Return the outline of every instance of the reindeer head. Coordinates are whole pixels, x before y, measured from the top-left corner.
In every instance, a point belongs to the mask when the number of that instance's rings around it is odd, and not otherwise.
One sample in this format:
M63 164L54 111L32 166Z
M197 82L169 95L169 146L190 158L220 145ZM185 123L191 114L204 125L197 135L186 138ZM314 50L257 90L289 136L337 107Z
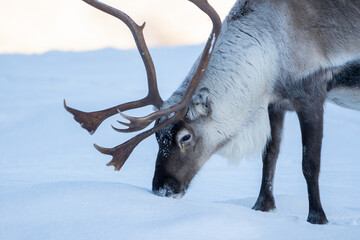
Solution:
M207 130L203 131L210 119L210 102L208 98L209 92L207 88L201 88L193 97L185 117L170 124L164 128L156 132L156 138L159 146L159 150L156 162L156 166L153 181L153 192L161 196L168 196L179 197L183 196L192 179L212 153L209 149L212 149L210 139L206 136Z
M64 100L64 108L71 113L78 122L92 134L102 121L118 112L130 123L117 121L128 129L120 129L113 127L117 132L133 132L143 130L152 123L156 122L154 127L141 133L119 146L110 149L94 146L102 153L110 155L114 158L107 165L113 165L117 171L121 168L135 147L145 138L155 133L159 146L159 151L156 163L156 168L153 183L153 191L159 195L168 196L182 196L192 179L211 154L205 148L207 139L200 131L210 112L210 104L207 97L208 93L207 89L196 90L205 72L221 29L221 21L215 10L208 4L207 0L189 0L207 14L213 22L213 28L202 55L198 62L197 66L188 82L186 89L180 101L168 106L161 98L158 90L154 65L144 39L143 32L145 25L139 26L126 14L114 8L95 0L83 0L90 5L119 19L127 25L132 33L146 69L148 80L148 95L143 99L122 104L106 110L89 113L82 112L67 106ZM141 107L153 104L158 111L141 118L127 116L123 112L127 110Z

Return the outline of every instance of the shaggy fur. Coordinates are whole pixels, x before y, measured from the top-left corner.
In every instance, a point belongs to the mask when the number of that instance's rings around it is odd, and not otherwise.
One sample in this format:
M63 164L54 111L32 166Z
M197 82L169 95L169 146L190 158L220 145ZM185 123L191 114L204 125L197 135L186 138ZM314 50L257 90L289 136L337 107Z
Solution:
M295 110L298 114L303 136L303 172L308 184L309 198L309 214L308 221L314 223L326 223L327 219L321 205L318 184L322 135L322 123L323 103L327 99L340 105L355 109L360 109L359 73L360 47L360 1L354 0L238 0L223 23L222 30L205 74L199 85L182 126L192 136L187 140L192 148L185 148L177 156L179 143L174 145L168 157L158 156L157 165L160 161L168 166L173 164L181 168L182 176L178 175L176 168L167 167L166 174L157 168L154 178L159 183L159 174L175 181L181 191L185 191L192 178L211 155L217 152L228 157L234 163L249 155L257 154L266 149L263 155L264 166L263 185L255 209L267 211L275 207L272 192L272 181L277 157L284 114L285 110ZM165 103L162 108L166 108L180 101L199 60L198 60L183 83ZM182 140L177 135L181 128L166 136L169 131L158 131L159 138L171 138L174 142ZM161 187L161 183L153 187L155 192Z

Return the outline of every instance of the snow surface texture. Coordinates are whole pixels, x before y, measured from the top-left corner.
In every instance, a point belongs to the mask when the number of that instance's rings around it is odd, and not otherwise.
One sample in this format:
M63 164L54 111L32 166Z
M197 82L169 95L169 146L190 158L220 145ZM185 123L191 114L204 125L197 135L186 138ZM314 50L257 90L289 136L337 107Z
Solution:
M308 207L306 187L301 168L301 138L296 116L291 113L287 115L284 138L275 179L275 196L277 207L276 212L264 213L251 210L260 188L262 163L260 158L253 161L243 161L239 167L228 166L226 160L218 156L213 156L194 180L185 196L180 200L157 197L151 193L151 184L157 151L157 145L154 137L145 140L137 147L120 172L114 172L112 168L104 166L111 158L99 153L91 146L94 142L105 147L113 147L128 139L131 134L119 134L111 129L110 124L116 125L117 116L105 121L92 137L77 124L63 108L62 101L65 97L69 105L86 111L97 110L142 97L146 94L146 79L141 60L136 51L107 50L79 53L50 52L42 55L0 55L0 240L21 239L122 239L207 239L327 239L360 239L360 112L344 109L330 104L326 105L325 125L320 184L322 202L330 223L324 226L312 225L306 222ZM152 50L158 73L160 91L165 99L178 87L200 52L201 46ZM136 115L152 111L150 107L130 112Z

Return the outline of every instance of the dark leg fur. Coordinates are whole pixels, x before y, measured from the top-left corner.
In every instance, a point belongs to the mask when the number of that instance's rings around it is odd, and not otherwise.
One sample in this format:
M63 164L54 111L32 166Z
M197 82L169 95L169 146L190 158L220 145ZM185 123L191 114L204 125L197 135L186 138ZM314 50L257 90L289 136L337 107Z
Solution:
M309 204L309 209L308 222L315 224L324 224L328 222L320 201L319 184L318 182L320 169L320 160L323 132L323 105L327 95L327 84L329 80L333 76L331 70L321 70L306 78L295 81L287 81L279 82L279 84L274 88L282 102L277 103L286 105L285 110L295 110L299 119L301 128L303 149L303 162L302 160L303 171L307 184ZM274 176L272 171L275 167L276 160L279 149L280 137L273 136L274 141L270 141L267 147L267 152L272 153L265 155L264 159L263 180L259 198L254 208L261 210L262 205L265 206L262 202L271 202L272 192L266 188L266 176ZM277 128L281 130L283 118L281 121L270 118L272 131ZM263 207L265 211L275 207L275 205ZM280 127L275 125L272 121L281 122ZM271 185L272 187L272 178L270 178ZM260 198L268 199L265 201Z
M307 183L309 206L309 212L307 221L314 224L324 224L328 222L320 201L319 181L321 152L323 133L323 105L328 91L339 86L350 87L359 87L360 62L356 61L346 66L339 72L336 68L333 73L333 69L321 70L306 78L295 81L279 81L274 90L278 96L282 100L275 105L269 105L269 114L272 138L268 143L265 151L263 155L263 174L261 187L259 196L253 208L256 210L267 211L275 209L275 203L272 190L276 162L279 152L285 110L296 110L299 119L301 128L303 149L303 158L302 163L303 173Z
M319 186L318 182L320 169L320 159L322 142L323 132L323 104L321 103L316 109L312 109L312 111L297 111L301 127L302 136L303 152L303 158L302 163L303 173L305 177L307 183L309 203L309 213L307 221L314 224L324 224L328 222L328 221L322 207L320 199Z
M309 212L307 221L314 224L324 224L328 222L320 201L319 182L321 152L323 133L323 112L324 114L323 106L326 96L326 82L321 80L328 75L324 72L320 72L308 78L303 80L301 88L302 92L296 97L292 99L293 106L298 116L300 124L302 136L303 153L302 162L303 173L307 183L309 206Z
M263 154L263 163L262 182L260 192L257 200L253 208L255 210L266 211L270 211L276 208L274 199L273 194L273 184L275 169L280 147L283 126L284 116L285 115L284 110L278 109L271 104L269 107L269 116L271 128L271 138L268 142L265 150Z

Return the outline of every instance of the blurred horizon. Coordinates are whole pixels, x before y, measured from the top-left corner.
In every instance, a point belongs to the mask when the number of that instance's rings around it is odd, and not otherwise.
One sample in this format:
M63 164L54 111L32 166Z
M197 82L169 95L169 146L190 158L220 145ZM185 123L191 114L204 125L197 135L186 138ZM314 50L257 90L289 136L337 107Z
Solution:
M135 49L135 44L129 29L119 20L92 7L80 0L65 0L59 1L37 0L30 1L22 0L15 1L11 0L0 0L1 5L0 14L0 54L22 53L27 54L39 54L50 51L85 51L102 49L106 48L127 49ZM104 0L103 2L127 13L139 25L146 21L144 36L149 47L188 45L200 44L206 41L212 26L208 17L189 1L183 0L133 0L129 1L119 0ZM223 20L237 0L209 0L210 4L215 8Z

